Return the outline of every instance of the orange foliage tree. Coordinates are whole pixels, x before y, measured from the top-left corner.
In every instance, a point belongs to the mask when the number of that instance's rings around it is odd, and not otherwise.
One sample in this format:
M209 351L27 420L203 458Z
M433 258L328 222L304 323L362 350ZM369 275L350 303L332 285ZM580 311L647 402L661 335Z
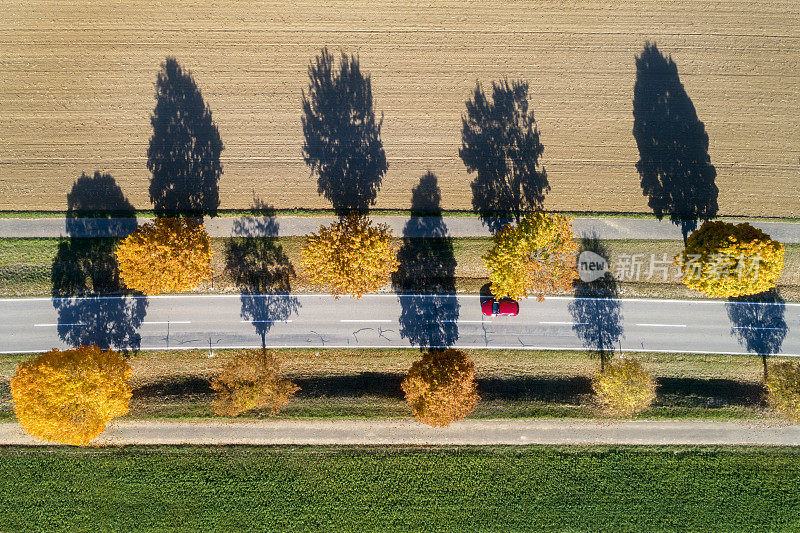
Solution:
M470 414L475 409L480 398L476 388L474 364L463 351L451 349L440 351L430 351L424 354L421 360L414 362L402 384L406 400L411 405L413 414L420 422L433 426L443 427Z
M761 293L775 287L784 266L784 246L779 242L772 240L769 235L747 223L733 224L720 221L708 221L690 235L684 251L675 258L675 263L682 271L684 284L693 289L712 297L736 297Z
M102 433L111 419L128 413L131 389L127 382L132 370L120 354L114 351L104 351L96 346L82 346L78 348L63 351L53 350L20 364L11 382L11 388L16 416L21 425L30 435L43 440L75 445L85 445Z
M792 362L785 361L772 366L768 376L765 381L767 392L767 400L771 407L784 416L795 422L800 422L800 364Z
M398 267L397 248L391 241L392 233L384 223L376 225L367 217L356 214L344 216L337 222L328 227L321 227L319 233L310 235L302 248L302 264L305 274L312 283L322 286L338 299L342 294L348 294L358 299L365 293L373 292L388 283L390 275Z
M215 403L215 413L220 416L235 416L252 409L268 407L273 415L279 413L288 403L291 398L300 388L290 381L278 377L279 363L271 353L265 350L248 350L236 354L234 358L212 382L211 388L217 392Z
M549 214L542 211L535 211L524 216L516 226L510 225L495 234L493 247L484 258L487 267L489 271L492 290L497 297L507 296L516 299L534 294L540 302L545 293L571 291L573 280L577 277L576 260L578 246L572 226L572 219L559 214Z
M183 292L192 289L211 276L211 259L210 238L202 224L192 218L157 218L154 222L148 223L139 227L118 245L116 253L122 279L127 287L148 295L155 295L166 292Z
M629 356L621 356L615 361L609 362L602 371L595 376L592 382L592 388L596 395L599 403L612 416L629 417L646 409L652 404L656 397L657 383L655 378L645 370L638 360Z

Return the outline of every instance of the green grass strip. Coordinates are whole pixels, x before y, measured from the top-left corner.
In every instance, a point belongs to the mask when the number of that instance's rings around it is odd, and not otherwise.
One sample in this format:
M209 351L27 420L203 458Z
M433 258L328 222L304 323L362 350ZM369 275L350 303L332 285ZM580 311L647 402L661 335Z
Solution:
M215 448L176 447L170 448L117 448L82 451L22 448L0 450L0 521L4 530L115 530L368 531L797 531L800 526L800 500L797 496L797 481L800 477L800 453L795 449L539 447L513 448L391 448L237 447Z

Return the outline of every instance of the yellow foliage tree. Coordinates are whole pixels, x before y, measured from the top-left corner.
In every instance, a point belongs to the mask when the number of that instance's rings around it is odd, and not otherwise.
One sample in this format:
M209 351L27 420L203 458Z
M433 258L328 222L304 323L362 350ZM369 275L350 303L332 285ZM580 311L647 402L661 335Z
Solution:
M235 416L252 409L268 407L273 415L278 413L287 405L291 398L300 388L288 380L278 379L279 367L277 359L267 350L247 350L235 355L234 359L226 366L220 375L213 380L211 386L217 393L215 401L215 413L220 416Z
M128 288L150 295L155 295L166 292L183 292L192 289L211 276L211 260L212 254L209 235L201 223L191 218L157 218L154 222L148 223L139 227L118 245L116 253L122 279Z
M767 400L771 407L788 418L796 422L800 422L800 364L788 362L782 362L771 366L770 371L765 383L767 390Z
M114 351L104 351L96 346L82 346L71 350L53 350L20 364L11 382L11 388L16 416L21 425L30 435L43 440L75 445L85 445L102 433L110 420L128 412L132 388L126 383L132 370L120 354Z
M493 247L483 259L489 271L492 290L497 297L507 296L516 299L533 294L542 302L544 293L571 291L573 280L577 277L576 260L578 247L572 227L572 219L559 214L549 214L542 211L537 211L525 215L516 226L509 226L495 234Z
M622 417L629 417L649 407L655 399L657 384L655 378L644 369L636 359L629 357L621 357L616 361L612 361L599 373L593 379L592 386L598 401L610 415Z
M397 247L391 243L392 233L385 224L374 225L369 218L355 214L344 216L337 222L328 227L322 227L319 232L309 236L302 248L302 264L305 274L312 283L325 288L337 299L344 294L348 294L358 299L365 293L373 292L386 284L391 274L398 267L397 254Z
M411 405L413 414L420 422L433 426L443 427L470 414L475 409L480 398L477 392L474 363L461 351L452 349L441 351L430 351L424 354L421 360L414 362L401 385L407 402Z
M747 223L733 224L720 221L708 221L690 235L684 251L675 258L675 263L682 271L684 284L693 289L712 297L736 297L761 293L775 287L784 265L784 245L771 239L767 234Z

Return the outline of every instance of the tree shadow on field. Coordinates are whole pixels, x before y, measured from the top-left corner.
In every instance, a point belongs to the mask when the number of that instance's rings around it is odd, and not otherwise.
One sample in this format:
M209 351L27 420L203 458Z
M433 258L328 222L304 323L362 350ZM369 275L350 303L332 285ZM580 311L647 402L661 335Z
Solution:
M456 297L455 276L456 262L451 238L447 237L447 228L442 217L440 202L441 197L436 176L429 171L420 180L419 184L412 190L411 218L405 227L403 243L398 252L399 268L392 276L393 285L401 303L400 334L420 349L429 348L445 348L453 345L458 338L458 320L460 305ZM419 235L431 235L426 238Z
M274 323L287 320L300 309L300 301L291 294L291 282L295 275L295 271L277 238L278 226L274 209L254 198L254 206L251 210L252 216L238 219L234 222L233 237L226 242L225 249L226 270L241 291L241 316L252 323L264 348L266 336Z
M337 214L342 215L352 212L366 213L375 200L388 166L380 135L383 118L376 120L373 102L370 75L362 75L358 57L342 53L338 70L334 69L334 58L324 47L308 69L309 79L308 95L303 91L302 102L302 126L305 139L303 150L305 162L318 177L318 192L331 202Z
M113 348L125 351L139 349L140 337L137 331L143 321L148 303L145 297L134 295L126 289L121 279L115 253L117 239L108 237L86 238L71 238L61 241L51 269L52 291L52 302L59 315L58 335L66 343L74 347L96 344L102 348ZM67 196L67 215L66 228L68 234L80 233L84 227L80 219L87 216L110 218L115 217L129 217L129 222L120 219L119 226L126 228L136 226L135 211L111 176L97 172L91 177L83 173Z
M777 288L754 295L730 299L726 304L726 309L732 325L731 333L748 352L752 352L761 356L763 364L764 379L767 379L767 357L780 352L782 344L788 332L788 327L784 317L785 313L785 301L781 296Z
M544 149L540 141L533 110L529 109L528 92L529 84L523 81L503 81L498 83L493 82L491 99L487 97L479 83L476 87L472 99L466 101L466 115L462 117L462 145L458 153L470 174L476 172L476 178L471 184L474 208L491 231L496 232L512 221L518 222L524 213L541 208L545 195L550 189L545 170L539 162Z
M189 377L171 378L166 378L162 380L150 383L137 387L133 390L132 399L175 397L201 395L210 395L214 394L210 380L206 378L197 376L187 376Z
M574 300L569 304L569 310L573 318L573 329L587 349L601 358L601 371L612 356L623 333L621 306L616 282L609 271L603 277L588 283L579 280L575 282ZM608 260L610 255L596 235L582 238L580 251L592 251Z
M574 375L570 376L535 376L487 377L475 379L481 401L524 401L556 404L579 405L586 403L593 393L589 376ZM708 379L659 377L656 406L695 408L716 408L732 406L745 407L763 407L763 385L725 379ZM402 382L406 375L401 373L362 372L357 374L316 376L288 376L300 389L297 398L327 398L331 399L369 397L403 400ZM199 376L182 376L162 379L136 388L133 392L133 400L154 399L166 399L172 401L201 396L212 397L211 378Z
M761 384L727 379L708 379L665 377L658 377L658 383L656 404L678 407L695 407L714 408L731 406L750 407L764 407L764 388Z
M156 104L151 120L153 135L149 144L147 165L152 174L149 192L156 214L160 216L215 216L220 202L218 184L222 171L220 155L224 147L210 110L190 73L182 70L176 59L169 56L163 64L156 83Z
M681 230L685 241L692 230L696 229L699 220L707 221L714 218L718 210L718 189L715 184L716 172L708 154L709 140L703 123L699 120L694 106L681 83L675 62L660 53L655 44L647 43L641 55L636 58L637 75L634 90L633 109L634 121L633 134L637 142L640 158L636 166L640 175L643 194L649 197L648 204L660 221L666 215Z

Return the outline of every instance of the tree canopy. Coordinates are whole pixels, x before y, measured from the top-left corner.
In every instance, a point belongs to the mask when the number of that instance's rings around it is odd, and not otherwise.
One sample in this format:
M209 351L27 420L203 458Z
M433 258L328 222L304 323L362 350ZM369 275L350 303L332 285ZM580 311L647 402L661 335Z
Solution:
M769 374L764 383L767 389L767 400L772 408L794 422L800 422L800 364L784 361L771 366Z
M424 353L421 359L413 363L402 385L406 400L411 405L414 416L421 422L433 426L443 427L470 414L476 407L480 398L477 391L474 364L463 351L451 349L441 351L435 350Z
M471 185L473 193L473 207L494 231L504 226L510 217L518 223L524 213L541 208L545 195L550 189L545 169L539 164L544 148L540 141L533 110L529 109L528 94L529 84L523 81L492 83L492 96L487 98L479 82L472 98L466 102L466 115L462 117L462 144L459 154L469 173L475 172L477 176Z
M147 295L155 295L167 292L184 292L192 289L211 276L211 257L210 238L202 224L192 218L158 218L152 222L142 225L118 245L116 253L121 275L126 286Z
M307 94L303 93L302 104L303 112L302 123L305 140L303 147L304 161L318 177L318 192L331 202L335 210L340 214L355 212L365 213L374 202L388 166L380 135L382 119L376 121L370 77L361 73L358 57L342 53L338 70L334 68L334 58L324 47L308 70L310 81Z
M562 292L571 290L573 281L577 276L576 259L578 248L572 228L572 219L559 214L549 214L542 211L538 211L524 215L517 225L508 226L494 235L494 247L483 257L490 274L491 287L494 294L499 297L507 296L515 299L533 294L541 301L545 293Z
M10 384L16 416L21 425L30 435L43 440L75 445L85 445L102 433L110 420L123 415L128 411L132 388L126 382L130 375L130 367L117 352L101 350L98 346L82 346L75 349L62 351L55 349L20 364Z
M613 360L606 365L605 369L595 376L592 383L592 387L601 406L610 414L614 416L629 417L649 407L655 399L657 384L652 375L648 373L636 359L629 356L622 356L615 361Z
M316 284L329 291L336 298L346 294L358 299L365 293L373 292L388 283L391 273L398 267L397 249L391 242L392 233L385 224L374 225L366 216L351 214L309 236L302 248L302 263L304 274L312 284Z
M259 408L268 408L273 415L279 413L288 403L293 395L300 389L290 381L279 378L279 364L275 355L266 350L245 350L236 354L233 359L212 382L211 387L217 393L214 404L216 414L222 416L236 416L246 411Z
M782 244L771 239L769 235L747 223L733 224L720 221L707 221L689 236L684 252L678 255L675 260L683 275L683 283L688 287L712 297L735 297L758 294L775 287L783 269L785 248Z

